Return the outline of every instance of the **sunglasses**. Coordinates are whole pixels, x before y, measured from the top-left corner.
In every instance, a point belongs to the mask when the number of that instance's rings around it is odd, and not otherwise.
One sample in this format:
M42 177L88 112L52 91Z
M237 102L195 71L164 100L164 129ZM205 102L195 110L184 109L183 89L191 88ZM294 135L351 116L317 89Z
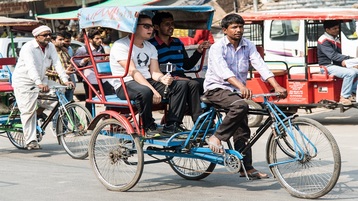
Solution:
M151 24L136 24L139 25L143 25L143 26L145 29L149 29L155 27Z
M53 35L51 34L44 34L40 35L37 36L40 36L47 37Z

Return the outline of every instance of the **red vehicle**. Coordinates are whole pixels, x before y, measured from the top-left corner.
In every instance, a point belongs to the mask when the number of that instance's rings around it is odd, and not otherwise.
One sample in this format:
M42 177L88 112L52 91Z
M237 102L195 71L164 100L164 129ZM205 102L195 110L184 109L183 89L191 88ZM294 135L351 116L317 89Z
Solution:
M252 41L256 44L258 50L274 73L279 84L287 89L289 95L286 99L278 101L276 104L289 113L296 113L298 109L305 109L310 113L312 108L320 107L324 107L332 109L340 108L341 112L351 108L358 108L358 104L356 103L349 107L343 106L339 103L342 79L328 74L327 70L325 66L320 66L317 62L317 39L324 33L323 24L324 20L342 20L341 29L342 31L347 24L353 26L355 39L357 35L355 31L355 22L358 18L358 9L321 9L317 10L307 9L297 10L288 10L270 11L247 13L239 13L245 19L245 32L244 36ZM252 70L248 78L247 85L255 93L266 93L271 90L270 86L262 81L258 72ZM266 43L266 36L271 34L272 39L277 41L283 39L281 42L286 51L290 45L294 44L296 47L281 55L282 60L274 60L265 58L273 51L268 52L267 49L280 51L278 45ZM250 126L261 124L262 117L258 116L250 116ZM276 32L264 33L268 26L276 26L279 25ZM262 99L254 99L255 102L250 105L255 108L261 107ZM350 47L356 45L357 41L352 40L349 45L347 42L342 44ZM292 63L288 62L286 59L297 59ZM288 26L288 22L292 22L293 26ZM297 61L301 56L302 62ZM275 38L272 37L275 33Z

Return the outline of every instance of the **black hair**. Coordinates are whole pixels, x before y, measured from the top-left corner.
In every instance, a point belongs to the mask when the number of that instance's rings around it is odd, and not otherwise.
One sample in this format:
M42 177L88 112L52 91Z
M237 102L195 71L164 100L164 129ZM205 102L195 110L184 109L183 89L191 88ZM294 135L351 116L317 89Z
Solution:
M158 12L153 16L152 21L154 25L160 25L163 20L164 19L169 18L174 19L173 15L171 13L167 12Z
M230 25L235 23L236 24L243 24L244 26L245 22L244 20L240 15L236 14L229 14L225 16L221 21L221 27L224 28L228 28L229 26Z
M64 38L67 39L71 39L72 37L71 33L65 30L58 32L61 33Z
M105 37L107 38L103 38L102 41L103 44L110 44L112 42L110 37Z
M144 19L151 19L151 17L145 14L139 14L138 18L138 22L139 24L141 20Z
M328 27L328 29L338 25L340 25L341 21L337 20L327 20L325 21L324 21L323 25L324 29L327 29Z
M60 32L53 33L51 34L51 38L52 40L56 40L57 36L60 36L65 38L65 36L63 32L64 31L58 31Z
M99 30L95 28L91 28L93 29L89 29L87 33L87 35L89 39L93 39L96 35L101 35L101 34L100 30Z

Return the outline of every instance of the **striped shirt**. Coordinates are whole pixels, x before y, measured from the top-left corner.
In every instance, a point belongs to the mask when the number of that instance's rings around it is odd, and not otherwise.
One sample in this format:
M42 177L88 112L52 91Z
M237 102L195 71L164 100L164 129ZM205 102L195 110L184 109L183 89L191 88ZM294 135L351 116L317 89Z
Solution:
M148 41L153 44L156 48L158 52L158 60L159 64L165 64L169 62L176 65L176 67L175 71L171 73L174 76L184 76L185 78L184 71L185 70L189 70L194 67L201 57L201 53L195 51L193 55L189 58L187 53L182 42L178 38L172 37L171 36L169 45L167 45L157 36L155 36ZM160 70L164 72L164 69Z
M242 38L236 50L235 50L233 45L229 41L226 36L221 39L215 42L211 47L209 51L208 64L208 69L205 76L204 87L204 91L211 90L218 88L227 89L232 91L239 90L230 84L227 80L232 77L235 77L245 85L246 83L250 63L260 74L263 80L267 80L269 78L274 76L272 72L270 71L258 52L257 53L256 47L253 43L246 39Z

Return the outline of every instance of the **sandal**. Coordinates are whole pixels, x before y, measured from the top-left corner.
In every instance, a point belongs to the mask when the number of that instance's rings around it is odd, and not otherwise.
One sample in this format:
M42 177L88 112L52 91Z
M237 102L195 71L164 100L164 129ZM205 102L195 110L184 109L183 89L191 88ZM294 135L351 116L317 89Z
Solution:
M269 178L269 175L265 173L261 172L257 170L254 171L249 173L248 171L247 176L252 179L264 179ZM246 177L244 173L242 171L240 174L240 177Z

